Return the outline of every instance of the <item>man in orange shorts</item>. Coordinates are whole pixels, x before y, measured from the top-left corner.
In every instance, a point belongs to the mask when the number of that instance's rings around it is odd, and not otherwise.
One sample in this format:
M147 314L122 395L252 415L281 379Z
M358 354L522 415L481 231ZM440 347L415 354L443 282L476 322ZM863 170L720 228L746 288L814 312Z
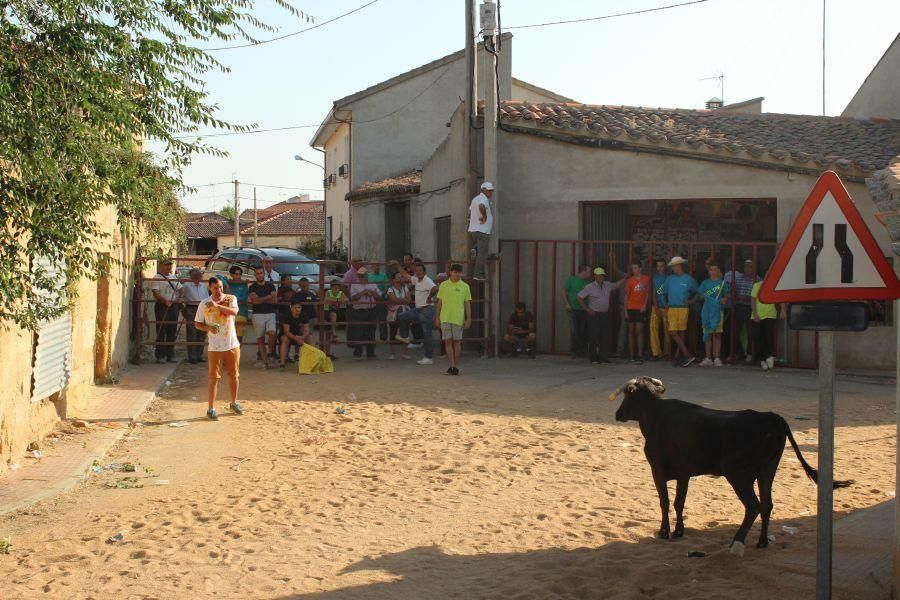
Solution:
M215 404L220 373L223 366L228 376L230 392L230 409L237 414L243 414L242 408L237 401L239 378L240 344L237 337L235 326L235 317L239 311L236 296L223 294L222 282L213 276L208 281L210 296L199 304L195 319L196 329L208 332L208 404L207 417L211 420L218 420Z

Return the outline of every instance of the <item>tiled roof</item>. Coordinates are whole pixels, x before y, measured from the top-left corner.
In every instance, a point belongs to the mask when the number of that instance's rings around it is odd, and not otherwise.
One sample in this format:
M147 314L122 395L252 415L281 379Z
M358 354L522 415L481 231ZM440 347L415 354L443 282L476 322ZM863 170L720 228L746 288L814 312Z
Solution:
M898 156L885 168L874 173L866 182L868 191L878 210L876 217L885 225L892 240L894 253L900 256L900 156Z
M718 110L659 109L558 103L528 104L510 101L501 104L501 119L505 123L531 129L546 130L619 142L629 147L655 148L710 157L734 157L746 161L788 165L819 170L826 168L870 173L885 166L900 153L900 120L872 120L768 113L748 114Z
M374 197L397 196L416 194L420 191L421 177L421 172L416 171L412 171L407 173L375 182L367 182L355 188L344 197L349 201Z
M317 210L321 211L323 208L323 201L289 202L284 201L264 208L258 209L258 220L261 221L277 214L290 210ZM242 222L245 220L253 221L254 212L251 207L242 211L240 217Z
M321 202L317 202L315 209L308 207L290 209L271 214L265 220L260 215L257 226L257 234L269 236L276 235L296 235L300 236L307 235L311 236L322 235L325 229L325 217ZM242 220L241 235L252 234L255 229L251 219L250 224L243 225L246 221Z
M186 234L188 238L213 238L228 232L233 228L232 221L215 212L210 212L206 213L185 213L184 215Z

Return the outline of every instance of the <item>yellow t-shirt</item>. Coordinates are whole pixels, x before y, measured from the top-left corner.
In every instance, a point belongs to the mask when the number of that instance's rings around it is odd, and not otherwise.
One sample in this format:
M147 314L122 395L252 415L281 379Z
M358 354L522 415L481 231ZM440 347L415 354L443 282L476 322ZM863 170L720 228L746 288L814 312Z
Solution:
M441 303L440 310L440 321L443 323L449 323L464 326L465 314L465 302L472 300L470 289L467 283L461 280L454 282L451 280L446 280L440 284L437 296Z
M777 319L777 310L775 304L765 304L758 300L758 294L761 286L761 282L756 282L753 286L751 292L751 297L757 299L756 310L757 314L761 320L770 319Z

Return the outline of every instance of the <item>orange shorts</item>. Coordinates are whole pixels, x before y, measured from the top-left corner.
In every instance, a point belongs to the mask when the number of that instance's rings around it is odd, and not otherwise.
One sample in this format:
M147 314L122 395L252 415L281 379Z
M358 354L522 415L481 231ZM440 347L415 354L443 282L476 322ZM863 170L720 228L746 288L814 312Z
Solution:
M235 348L227 351L208 351L208 375L210 379L221 379L220 366L224 364L226 373L232 378L237 379L239 375L240 347Z

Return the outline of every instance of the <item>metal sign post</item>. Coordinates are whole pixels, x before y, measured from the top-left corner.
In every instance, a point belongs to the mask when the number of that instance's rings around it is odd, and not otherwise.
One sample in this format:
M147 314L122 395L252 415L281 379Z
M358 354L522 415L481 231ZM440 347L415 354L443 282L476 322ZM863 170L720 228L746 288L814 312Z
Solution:
M832 584L832 536L834 429L834 382L835 368L834 345L834 331L819 331L819 357L818 374L819 396L818 441L817 523L816 590L816 600L830 600Z

